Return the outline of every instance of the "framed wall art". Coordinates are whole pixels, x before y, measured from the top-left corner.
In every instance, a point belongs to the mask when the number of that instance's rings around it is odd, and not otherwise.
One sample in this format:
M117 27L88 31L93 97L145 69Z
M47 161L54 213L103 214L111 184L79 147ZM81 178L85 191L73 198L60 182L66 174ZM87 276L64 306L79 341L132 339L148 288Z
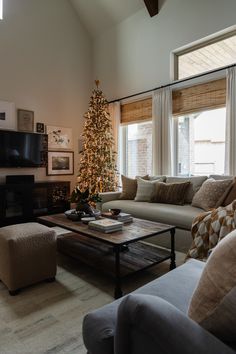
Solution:
M51 150L56 150L61 149L66 150L70 150L73 148L72 135L72 129L70 128L61 127L53 126L47 126L48 142L48 149Z
M74 173L74 152L53 151L48 151L47 176L60 175L73 175Z
M11 102L5 101L0 101L0 129L13 130L17 129L16 128L15 109L15 104Z
M17 112L17 117L18 129L19 131L32 132L34 131L34 112L32 111L20 109L18 109Z

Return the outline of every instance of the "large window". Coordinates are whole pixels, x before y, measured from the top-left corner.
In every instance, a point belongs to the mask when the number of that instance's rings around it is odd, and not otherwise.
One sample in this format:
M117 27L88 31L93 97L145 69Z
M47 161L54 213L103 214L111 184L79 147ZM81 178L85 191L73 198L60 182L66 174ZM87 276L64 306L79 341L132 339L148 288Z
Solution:
M226 112L226 108L220 108L182 116L174 118L178 120L178 134L177 171L179 175L199 175L220 174L224 174L225 150L225 134Z
M136 176L142 176L147 174L151 174L152 166L152 121L148 122L135 124L131 124L126 127L127 131L126 138L127 136L126 149L126 174L130 177L134 178Z
M215 38L212 40L191 47L185 50L181 51L175 53L175 79L182 79L187 77L192 76L216 69L222 67L236 63L236 32L231 32L226 35Z
M151 174L152 170L152 101L151 96L147 98L141 99L133 102L129 102L121 105L121 125L120 157L120 169L121 173L132 178L136 176L142 176L147 174Z

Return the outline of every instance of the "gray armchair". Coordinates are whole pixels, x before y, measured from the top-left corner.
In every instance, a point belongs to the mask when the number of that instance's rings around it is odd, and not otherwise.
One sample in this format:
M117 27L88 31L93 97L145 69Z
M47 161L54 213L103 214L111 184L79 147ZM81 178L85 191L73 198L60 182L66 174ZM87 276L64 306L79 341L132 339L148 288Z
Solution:
M231 354L236 353L236 342L230 344L230 346L224 343L190 319L187 315L188 308L190 300L202 273L205 263L195 260L191 260L183 265L138 289L129 295L113 302L86 315L83 324L83 334L84 342L89 354Z
M115 354L170 354L174 353L187 354L231 354L236 353L231 349L188 317L174 306L159 297L148 295L133 294L126 297L119 306L117 320L115 339Z

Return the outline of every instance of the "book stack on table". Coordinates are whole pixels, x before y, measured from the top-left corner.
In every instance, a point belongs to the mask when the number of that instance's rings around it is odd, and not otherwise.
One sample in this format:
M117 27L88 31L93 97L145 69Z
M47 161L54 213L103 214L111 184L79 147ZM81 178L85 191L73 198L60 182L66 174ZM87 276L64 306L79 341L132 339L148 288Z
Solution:
M88 225L89 228L92 229L102 232L107 233L109 233L122 230L123 222L107 218L103 218L105 219L102 219L94 221L90 221Z
M117 215L112 215L112 214L108 212L104 212L103 214L102 212L102 216L103 216L107 218L111 218L111 219L119 221L125 223L132 222L133 220L133 216L132 218L131 214L125 213L122 212Z

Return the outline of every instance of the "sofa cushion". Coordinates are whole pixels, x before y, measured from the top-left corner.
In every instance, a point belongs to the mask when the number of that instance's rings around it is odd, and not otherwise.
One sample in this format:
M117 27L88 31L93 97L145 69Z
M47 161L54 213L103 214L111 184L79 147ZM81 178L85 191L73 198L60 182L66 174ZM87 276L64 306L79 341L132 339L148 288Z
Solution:
M164 175L159 175L157 176L149 176L149 180L153 181L151 180L157 180L161 178L164 183L166 180L166 176Z
M189 177L167 177L166 182L167 183L186 182L190 182L191 184L187 192L185 199L185 203L187 203L191 204L192 202L193 197L197 191L198 191L205 180L207 180L207 176L191 176Z
M150 181L151 180L145 180L139 177L137 179L137 192L135 197L135 201L138 202L143 202L141 201L148 202L150 201L155 189L155 187L159 181L160 182L164 180L163 179L161 176L159 179Z
M212 252L207 262L197 287L193 295L188 312L190 317L211 332L224 341L236 341L236 268L236 230L234 230L223 239L218 244Z
M209 210L217 207L218 202L221 198L225 192L232 183L232 179L219 180L215 180L211 178L206 181L203 184L197 193L193 196L192 206L199 207L207 211Z
M216 180L222 180L233 179L233 176L227 175L223 175L213 174L208 177L211 178L212 178Z
M128 200L115 200L103 204L102 208L104 212L112 208L120 208L123 212L130 213L134 217L175 225L176 227L185 229L190 231L193 219L199 214L203 212L203 210L199 208L193 207L188 204L182 206L178 205L155 203L142 202L138 203L134 201Z
M187 311L189 302L201 275L205 263L196 260L192 260L159 278L136 290L135 293L159 296L172 304L185 313ZM85 316L83 323L83 337L85 345L89 353L95 352L101 354L108 353L112 354L114 351L114 336L118 307L120 303L124 298L122 298L91 312Z
M186 194L190 186L190 182L185 182L171 183L167 184L167 183L160 182L154 185L154 191L151 198L151 202L160 203L183 205L184 203Z
M130 200L134 200L135 197L137 192L137 179L135 178L136 179L129 178L123 175L121 175L122 185L122 192L119 198L120 199ZM149 178L148 175L147 175L140 178L144 179L144 180Z

